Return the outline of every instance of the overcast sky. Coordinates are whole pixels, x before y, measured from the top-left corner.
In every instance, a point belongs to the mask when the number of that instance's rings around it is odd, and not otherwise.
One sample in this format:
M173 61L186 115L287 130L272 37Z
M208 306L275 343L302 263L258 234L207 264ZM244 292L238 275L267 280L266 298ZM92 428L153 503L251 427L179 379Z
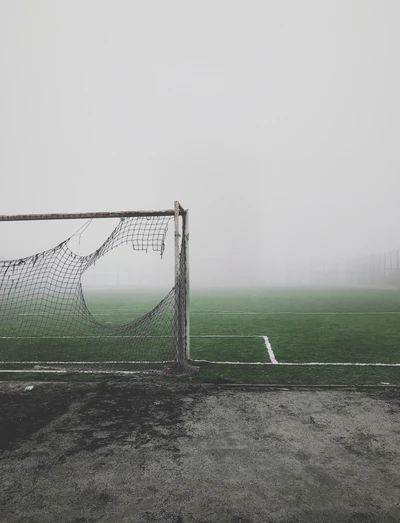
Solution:
M211 0L194 1L74 0L0 0L0 131L1 213L34 213L171 208L176 198L191 211L191 263L193 284L251 283L266 281L270 265L285 260L336 260L400 247L399 158L400 96L400 2L396 0Z

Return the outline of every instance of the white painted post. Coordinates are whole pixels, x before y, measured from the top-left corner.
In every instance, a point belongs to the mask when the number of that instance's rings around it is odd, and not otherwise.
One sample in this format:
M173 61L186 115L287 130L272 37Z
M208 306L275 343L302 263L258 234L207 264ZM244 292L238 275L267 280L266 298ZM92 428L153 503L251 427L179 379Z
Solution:
M175 334L174 332L175 339L175 358L177 365L182 364L181 333L182 332L181 327L180 300L179 272L180 266L180 255L179 240L180 236L179 229L179 202L175 200L174 207L174 218L175 240Z
M189 269L189 211L187 208L183 217L183 231L185 242L185 273L186 284L185 295L185 310L184 312L185 316L184 320L186 339L186 343L185 352L186 360L190 360L190 292Z

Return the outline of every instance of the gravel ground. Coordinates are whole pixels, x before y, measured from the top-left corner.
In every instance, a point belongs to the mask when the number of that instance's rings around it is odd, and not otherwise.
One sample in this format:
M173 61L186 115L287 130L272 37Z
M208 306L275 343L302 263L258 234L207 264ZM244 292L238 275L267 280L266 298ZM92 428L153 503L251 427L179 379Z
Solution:
M28 383L0 383L0 523L76 523L81 522L138 523L147 522L184 523L301 523L400 522L400 390L361 391L337 390L234 389L209 386L127 382L92 384L53 383L32 383L34 390L24 391Z

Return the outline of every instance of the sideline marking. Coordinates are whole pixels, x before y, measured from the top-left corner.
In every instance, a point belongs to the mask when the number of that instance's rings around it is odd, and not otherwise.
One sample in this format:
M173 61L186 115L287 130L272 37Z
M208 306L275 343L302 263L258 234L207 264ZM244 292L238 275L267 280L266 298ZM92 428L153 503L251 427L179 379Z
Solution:
M137 371L115 370L74 370L73 373L92 374L110 374L114 375L118 374L125 375L132 375L140 373L141 374L145 373L145 371ZM13 369L7 370L1 369L0 373L50 373L65 374L71 371L66 370L61 370L53 369L55 370L39 369L29 369L19 370Z
M390 367L400 367L400 363L391 364L383 363L329 363L311 362L305 363L275 362L277 363L269 362L233 362L221 361L199 360L192 360L190 361L201 363L205 363L227 365L267 365L290 366L367 366Z
M228 315L259 315L263 316L276 315L399 315L400 311L380 311L340 312L318 312L320 311L310 312L287 311L267 312L261 312L239 311L191 311L191 314Z
M0 364L7 364L20 365L24 364L37 365L80 365L113 364L133 364L131 365L140 364L159 364L174 363L174 360L149 361L137 360L133 361L113 360L107 360L105 361L0 361Z
M285 366L365 366L388 367L400 367L400 363L391 364L381 363L322 363L318 362L300 363L292 363L286 362L282 363L262 362L242 362L214 361L198 359L190 361L197 363L204 363L224 365L255 365L268 366L272 365ZM158 363L173 363L169 361L146 362L142 361L113 361L91 362L55 362L28 362L24 361L20 362L0 362L0 364L37 364L61 364L65 365L72 364L77 365L100 364L143 364L147 363L151 364ZM0 369L0 373L15 372L35 372L39 373L43 372L50 373L66 373L71 371L54 369L50 370L46 369ZM119 372L124 373L144 372L142 371L106 370L88 371L83 371L75 368L73 372L81 372L92 373L97 372L112 373L114 374Z
M387 363L364 363L342 362L338 363L324 362L313 362L303 363L301 362L297 363L285 362L279 363L277 364L281 365L290 366L376 366L399 367L400 363L395 363L391 364Z
M390 367L400 367L400 363L361 363L343 362L339 363L335 362L272 362L248 362L226 361L216 361L200 359L192 359L191 361L195 363L206 363L224 365L269 365L292 366L367 366ZM153 361L123 361L118 361L0 361L0 364L21 365L25 364L38 365L80 365L113 364L130 364L134 365L139 364L152 364L173 363L173 360ZM0 372L12 372L13 370L2 369ZM38 372L42 372L42 369L32 369ZM115 373L119 371L111 371ZM23 372L22 370L18 372Z
M272 347L267 336L262 336L262 337L264 340L268 353L270 360L271 363L274 364L278 364L278 362L275 357Z

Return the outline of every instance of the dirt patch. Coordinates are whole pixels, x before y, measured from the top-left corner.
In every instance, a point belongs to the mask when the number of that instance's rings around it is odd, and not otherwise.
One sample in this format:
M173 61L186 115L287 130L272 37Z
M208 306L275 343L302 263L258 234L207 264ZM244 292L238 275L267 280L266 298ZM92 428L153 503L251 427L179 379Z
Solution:
M0 418L2 422L0 426L0 452L12 449L20 445L39 430L67 411L71 404L80 394L79 387L58 386L44 387L33 384L14 384L2 383L0 389ZM33 390L25 390L32 386Z
M166 450L176 450L174 443L178 437L183 435L183 415L202 396L202 388L189 386L166 386L158 384L102 383L91 385L72 385L60 383L50 384L34 384L32 390L28 390L30 385L3 385L0 389L0 419L8 421L0 426L0 452L17 448L23 444L30 436L35 435L38 443L43 442L45 431L39 431L58 419L53 431L61 436L70 430L70 422L74 424L75 448L69 451L69 455L85 450L92 451L111 445L123 445L128 441L135 449L148 444Z
M176 441L180 437L187 435L184 429L184 415L188 409L193 407L197 399L201 397L201 388L187 387L144 386L140 384L135 386L131 384L107 384L103 383L87 396L85 403L75 410L74 417L80 428L76 432L79 440L74 450L70 454L84 450L93 451L112 445L124 445L128 443L135 449L143 447L150 447L162 450L177 451ZM64 425L58 429L59 433L65 430Z
M76 523L80 522L125 523L163 522L168 523L302 523L365 522L394 523L400 521L400 394L394 390L385 392L266 390L242 390L217 387L127 382L102 384L35 383L32 391L23 392L27 384L0 383L0 485L0 523Z

